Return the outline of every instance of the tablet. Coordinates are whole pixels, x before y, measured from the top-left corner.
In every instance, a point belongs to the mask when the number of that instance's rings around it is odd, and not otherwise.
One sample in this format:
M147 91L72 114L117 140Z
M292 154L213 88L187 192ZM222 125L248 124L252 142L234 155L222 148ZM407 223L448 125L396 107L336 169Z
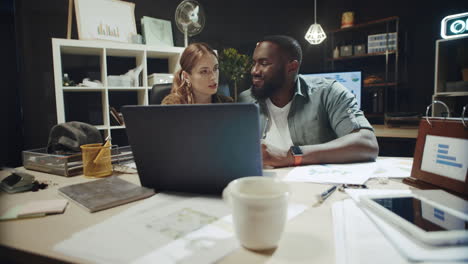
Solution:
M367 196L360 198L361 203L370 210L389 222L408 233L413 237L427 244L434 245L445 245L468 244L468 215L451 208L446 207L413 194L407 194L403 195Z

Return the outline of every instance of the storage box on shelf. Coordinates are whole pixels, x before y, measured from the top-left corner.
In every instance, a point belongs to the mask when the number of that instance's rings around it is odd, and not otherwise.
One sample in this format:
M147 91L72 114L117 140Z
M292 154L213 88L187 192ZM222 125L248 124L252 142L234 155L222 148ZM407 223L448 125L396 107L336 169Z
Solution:
M55 91L56 97L57 123L72 121L80 121L90 123L103 132L103 136L112 136L114 144L127 145L124 127L113 123L110 108L115 107L119 112L122 105L129 104L147 105L151 86L148 82L148 76L153 73L172 74L177 70L179 58L184 48L180 47L159 47L134 44L117 43L104 41L89 41L52 38ZM89 78L91 82L97 79L93 87L75 86L66 86L70 83L69 79L64 85L63 77L66 72L74 84L81 83L84 78ZM132 76L133 73L137 79L126 77L121 78L118 76ZM116 143L115 138L124 141ZM127 72L133 68L135 72Z
M337 72L350 71L362 71L363 83L361 108L372 123L378 123L383 124L385 112L398 112L398 91L401 85L399 78L399 67L401 67L399 60L400 53L399 46L399 17L390 17L332 31L328 34L330 38L328 50L330 56L326 59L328 67L327 71ZM345 47L353 47L350 52L343 53ZM340 51L337 57L337 50Z

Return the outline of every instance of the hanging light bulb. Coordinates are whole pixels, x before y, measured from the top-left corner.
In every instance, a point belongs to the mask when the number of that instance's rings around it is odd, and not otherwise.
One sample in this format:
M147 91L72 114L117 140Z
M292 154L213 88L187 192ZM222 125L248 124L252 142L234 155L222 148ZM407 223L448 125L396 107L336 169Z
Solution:
M326 35L320 24L317 24L316 17L316 0L314 0L314 24L311 25L308 30L305 36L305 39L310 43L314 45L320 44L321 43L326 39Z

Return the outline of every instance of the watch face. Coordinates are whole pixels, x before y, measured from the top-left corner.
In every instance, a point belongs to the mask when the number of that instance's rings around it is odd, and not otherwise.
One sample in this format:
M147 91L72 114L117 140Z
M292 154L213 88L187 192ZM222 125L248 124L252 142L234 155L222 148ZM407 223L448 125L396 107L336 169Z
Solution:
M299 146L292 146L291 149L292 154L295 155L303 155L303 153Z

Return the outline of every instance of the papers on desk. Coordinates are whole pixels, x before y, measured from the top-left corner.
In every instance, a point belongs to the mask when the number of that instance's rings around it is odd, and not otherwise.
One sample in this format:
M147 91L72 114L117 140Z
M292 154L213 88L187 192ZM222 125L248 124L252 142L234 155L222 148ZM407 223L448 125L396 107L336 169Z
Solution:
M410 177L413 163L413 159L403 158L387 158L383 159L377 159L378 169L373 173L372 178L403 178Z
M355 201L350 199L334 203L332 208L335 242L336 264L353 263L405 263L429 261L449 263L452 261L468 261L468 246L454 246L436 247L423 244L411 239L410 237L395 227L382 219L365 208L358 207ZM357 201L359 201L359 196L364 195L410 193L410 190L345 190Z
M64 199L55 199L51 200L44 200L32 201L25 204L18 205L8 209L8 210L0 215L0 220L8 220L22 218L33 217L37 217L44 216L48 214L58 214L63 213L68 203L68 201Z
M221 199L215 198L170 195L166 194L157 194L128 209L121 213L106 220L101 223L76 233L68 239L56 245L53 249L64 254L85 259L92 262L100 263L210 263L215 261L239 247L233 231L231 216L229 214L230 210ZM306 209L305 205L290 204L288 210L288 219L292 218Z
M390 158L386 158L384 159L379 159L375 162L371 162L347 164L339 164L313 165L297 167L290 171L284 180L287 181L321 183L334 184L363 184L370 178L402 178L409 177L411 173L412 163L412 159Z
M342 184L364 184L371 176L373 172L377 170L377 162L368 162L366 163L344 164L314 165L297 167L290 171L284 180L287 181L304 182Z

